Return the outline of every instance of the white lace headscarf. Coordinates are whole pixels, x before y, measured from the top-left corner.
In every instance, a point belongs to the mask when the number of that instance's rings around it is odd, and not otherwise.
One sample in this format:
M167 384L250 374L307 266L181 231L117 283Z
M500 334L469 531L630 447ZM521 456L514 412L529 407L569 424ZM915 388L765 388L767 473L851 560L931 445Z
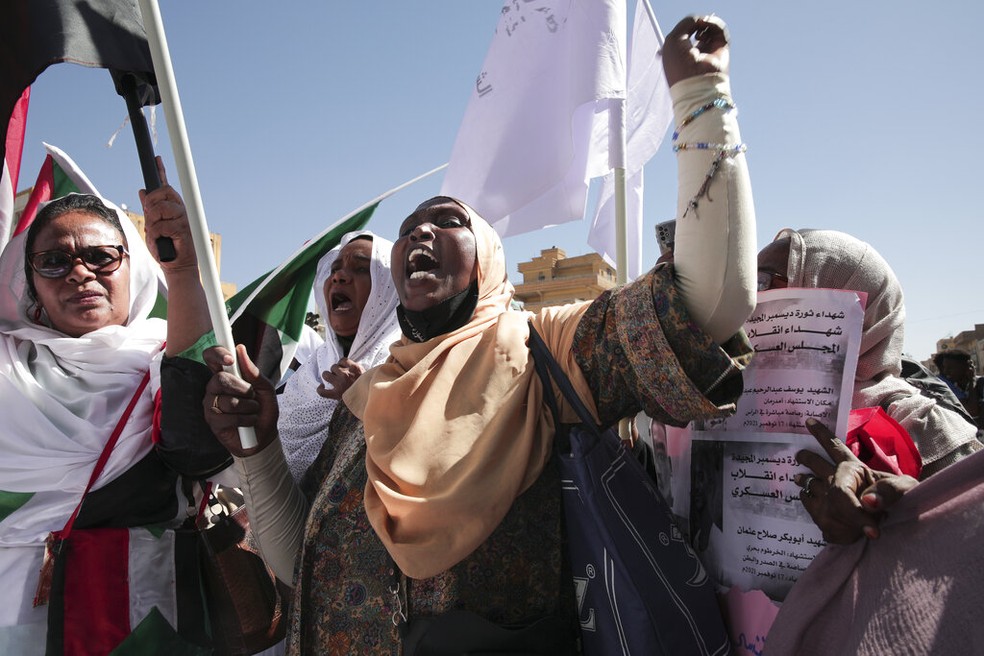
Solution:
M904 337L905 312L902 288L891 267L872 246L850 235L838 231L805 229L801 230L783 229L774 239L790 238L790 247L787 274L789 287L845 289L867 293L867 299L852 404L852 408L887 406L886 411L906 428L917 444L924 466L947 457L958 447L974 440L975 429L957 414L940 407L900 377Z
M345 245L357 237L366 236L372 238L371 287L348 358L358 362L367 370L386 360L389 354L389 345L401 337L396 311L399 302L390 269L391 242L368 231L358 231L345 234L338 245L320 260L314 283L316 301L322 324L326 326L326 340L315 352L288 380L279 401L278 431L288 465L295 480L299 481L317 456L329 435L329 423L338 401L321 397L316 390L323 381L322 373L344 357L344 350L328 322L328 310L323 291L325 283L331 275L331 267Z
M163 286L159 268L130 219L105 200L104 204L117 212L129 250L130 304L126 325L110 325L79 337L69 337L54 328L32 322L32 302L28 297L24 267L27 230L12 239L0 256L0 396L3 406L3 425L0 434L0 491L34 493L33 499L0 523L0 546L37 543L50 531L61 528L79 500L96 461L142 379L158 359L167 332L164 320L147 318ZM97 489L121 474L151 451L151 422L156 377L141 396L101 476L93 488Z

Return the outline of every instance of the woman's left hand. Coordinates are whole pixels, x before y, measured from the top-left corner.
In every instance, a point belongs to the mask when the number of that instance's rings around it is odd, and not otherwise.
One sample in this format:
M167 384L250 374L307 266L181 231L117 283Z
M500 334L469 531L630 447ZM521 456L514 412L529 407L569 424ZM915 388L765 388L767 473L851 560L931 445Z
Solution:
M327 371L322 372L323 383L317 388L317 393L323 397L335 400L340 400L345 391L353 384L364 371L360 363L344 357Z
M157 157L158 170L162 185L157 189L152 191L140 190L139 194L144 213L146 241L151 254L157 259L166 274L190 269L198 276L198 265L188 217L184 203L177 191L167 183L167 177L161 157ZM173 241L177 258L168 262L161 262L157 249L156 239L166 237Z
M802 450L797 453L797 460L811 470L813 474L797 474L794 481L803 488L799 496L828 543L849 544L864 536L874 540L879 534L878 525L885 511L896 502L910 489L919 483L910 476L892 474L873 470L858 459L826 426L814 420L807 420L807 428L832 460L832 464L815 452Z

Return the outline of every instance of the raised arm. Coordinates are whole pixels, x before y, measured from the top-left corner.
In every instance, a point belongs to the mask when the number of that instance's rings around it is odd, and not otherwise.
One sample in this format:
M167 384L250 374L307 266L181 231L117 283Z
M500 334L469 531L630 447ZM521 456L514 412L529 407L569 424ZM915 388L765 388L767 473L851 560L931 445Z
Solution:
M162 186L152 192L140 191L145 219L145 237L150 252L159 261L156 242L161 236L173 239L177 256L172 262L160 262L168 287L167 326L167 345L160 371L161 399L160 439L157 444L157 452L171 468L184 475L196 478L207 478L228 465L229 456L214 439L201 413L200 400L210 373L189 351L210 331L211 325L187 213L182 199L176 190L168 184L163 164L158 157L157 164ZM174 357L181 353L187 357Z
M682 19L667 36L663 49L663 62L674 105L675 124L673 146L678 158L679 182L674 261L677 285L692 318L720 345L737 332L754 308L756 269L755 218L749 177L728 76L729 59L728 32L722 20L712 15Z
M140 190L140 198L143 206L147 244L153 256L160 261L156 246L156 239L167 236L173 240L177 256L173 261L160 263L168 285L167 339L166 354L173 357L193 346L199 338L211 329L206 300L201 283L199 269L186 210L183 201L177 191L167 183L166 173L162 161L158 156L157 163L162 186L150 192Z

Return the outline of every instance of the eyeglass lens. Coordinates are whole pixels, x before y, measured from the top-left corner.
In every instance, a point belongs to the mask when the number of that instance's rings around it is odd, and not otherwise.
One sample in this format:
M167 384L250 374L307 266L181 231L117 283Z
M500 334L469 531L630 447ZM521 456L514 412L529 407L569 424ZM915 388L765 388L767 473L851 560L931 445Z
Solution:
M44 277L54 278L64 276L73 268L76 259L80 260L87 269L93 272L109 273L116 270L119 266L126 251L123 246L94 246L84 248L74 253L58 250L46 251L33 254L31 261L32 268L40 275Z

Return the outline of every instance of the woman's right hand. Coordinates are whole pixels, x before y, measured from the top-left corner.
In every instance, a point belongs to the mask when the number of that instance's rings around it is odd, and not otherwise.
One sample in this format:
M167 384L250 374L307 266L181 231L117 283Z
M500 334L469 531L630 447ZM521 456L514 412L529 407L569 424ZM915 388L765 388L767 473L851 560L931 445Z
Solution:
M184 202L177 190L168 184L167 176L162 159L159 155L156 160L161 186L153 191L139 190L139 194L145 219L145 236L148 248L161 267L166 276L183 272L193 275L197 282L199 275L199 264L197 260L189 219ZM176 257L169 261L161 261L157 248L157 241L160 237L171 239L175 249Z
M666 37L662 50L663 67L669 86L684 79L710 73L728 73L729 65L729 36L727 28L723 20L713 14L706 16L688 16L681 20Z
M203 355L204 362L215 373L207 385L203 405L206 420L215 436L231 454L237 457L244 457L257 453L273 442L277 436L277 422L279 414L275 390L270 382L264 378L249 357L244 346L238 344L236 348L242 378L223 370L233 364L232 354L220 345L207 349ZM247 450L242 447L238 430L241 426L254 428L258 445Z

